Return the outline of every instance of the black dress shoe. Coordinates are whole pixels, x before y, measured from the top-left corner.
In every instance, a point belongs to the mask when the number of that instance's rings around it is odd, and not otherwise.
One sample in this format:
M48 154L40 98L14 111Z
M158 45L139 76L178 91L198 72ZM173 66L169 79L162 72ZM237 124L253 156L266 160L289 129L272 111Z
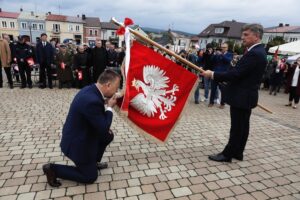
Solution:
M43 85L40 85L39 88L41 89L45 89L47 87Z
M106 162L101 163L100 162L96 163L96 165L98 170L105 169L109 166L108 165Z
M232 158L231 157L227 157L221 153L220 153L216 155L210 155L209 158L211 160L219 162L231 162L232 160Z
M50 164L47 164L43 165L43 171L45 174L46 175L48 184L53 187L57 187L61 186L61 182L56 179L56 177L55 172L51 169L51 165Z
M243 161L243 155L235 155L232 157L240 161Z

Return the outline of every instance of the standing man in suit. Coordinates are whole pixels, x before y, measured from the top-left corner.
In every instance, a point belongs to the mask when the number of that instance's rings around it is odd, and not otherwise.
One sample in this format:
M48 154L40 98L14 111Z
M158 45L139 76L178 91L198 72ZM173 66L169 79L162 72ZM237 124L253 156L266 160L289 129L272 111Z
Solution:
M75 166L70 166L55 164L47 164L43 166L43 170L47 177L47 180L50 186L58 187L62 184L55 178L60 178L83 183L92 183L98 178L97 168L102 169L107 167L107 163L100 163L101 160L107 145L113 140L114 136L110 128L113 116L112 108L116 103L116 93L119 87L120 81L120 75L111 70L105 70L99 77L97 83L85 87L75 96L70 108L62 133L61 148L63 153L75 163ZM107 105L105 109L105 101L107 101Z
M227 86L225 88L225 102L230 105L231 127L229 141L224 150L220 154L208 156L210 160L221 162L231 162L233 157L238 160L243 160L243 154L249 134L249 122L252 108L257 107L258 97L258 91L265 68L267 63L266 54L263 44L260 43L263 35L263 27L258 24L247 24L242 29L242 38L243 45L247 48L247 52L241 59L233 69L225 72L216 72L208 70L202 73L204 76L219 82L227 82Z
M36 49L36 59L40 66L40 75L39 73L40 84L42 85L38 86L42 89L46 88L46 72L47 74L48 82L48 86L51 90L53 88L52 83L52 79L51 66L54 62L54 49L52 45L48 42L47 41L47 34L43 33L41 35L41 41L37 44Z

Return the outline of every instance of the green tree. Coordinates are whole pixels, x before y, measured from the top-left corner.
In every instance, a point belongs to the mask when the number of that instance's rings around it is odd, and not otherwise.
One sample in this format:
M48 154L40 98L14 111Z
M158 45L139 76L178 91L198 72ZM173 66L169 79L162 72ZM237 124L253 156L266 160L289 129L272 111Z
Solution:
M272 39L272 40L267 43L267 48L271 48L271 47L283 44L285 44L285 42L283 38L284 37L277 36Z

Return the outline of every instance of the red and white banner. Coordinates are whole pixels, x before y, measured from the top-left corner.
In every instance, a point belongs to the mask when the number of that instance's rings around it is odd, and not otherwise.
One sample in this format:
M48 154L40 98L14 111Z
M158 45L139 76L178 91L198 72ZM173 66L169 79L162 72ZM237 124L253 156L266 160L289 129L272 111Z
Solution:
M197 76L151 49L135 41L130 51L130 64L126 79L126 88L121 107L121 111L126 111L128 115L128 119L143 132L162 142L166 142L167 138L177 122L189 96L190 92L194 85L197 79Z

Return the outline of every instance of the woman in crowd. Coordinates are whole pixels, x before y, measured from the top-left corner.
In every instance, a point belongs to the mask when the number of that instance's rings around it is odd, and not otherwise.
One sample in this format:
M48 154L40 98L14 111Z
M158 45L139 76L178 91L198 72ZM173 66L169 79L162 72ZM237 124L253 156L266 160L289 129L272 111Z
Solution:
M300 92L300 58L299 56L296 60L296 62L288 69L287 76L287 83L286 92L290 93L289 94L289 103L285 106L292 106L292 102L294 101L294 105L293 108L296 109L299 102Z

